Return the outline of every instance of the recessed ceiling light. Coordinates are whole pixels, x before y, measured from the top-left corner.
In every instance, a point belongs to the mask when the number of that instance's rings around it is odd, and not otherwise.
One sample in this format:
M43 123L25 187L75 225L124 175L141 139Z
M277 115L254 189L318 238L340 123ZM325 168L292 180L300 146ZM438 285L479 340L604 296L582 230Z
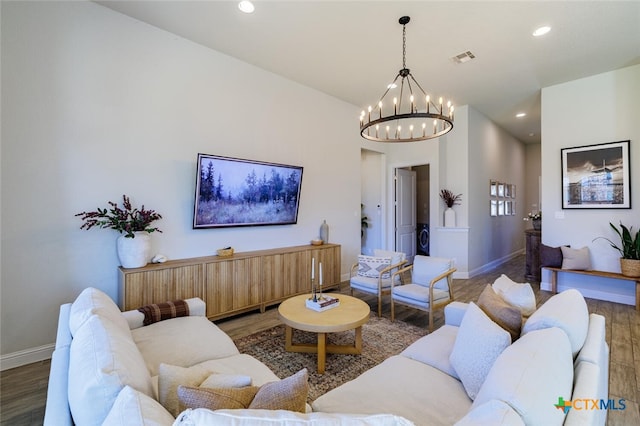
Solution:
M547 26L543 26L538 28L533 32L533 36L538 37L547 34L551 29L551 27Z
M525 114L527 113L521 112L519 113L517 113L516 116L517 118L521 118L527 115Z
M238 7L242 12L246 13L250 13L254 12L255 8L252 2L247 0L244 0L239 2Z

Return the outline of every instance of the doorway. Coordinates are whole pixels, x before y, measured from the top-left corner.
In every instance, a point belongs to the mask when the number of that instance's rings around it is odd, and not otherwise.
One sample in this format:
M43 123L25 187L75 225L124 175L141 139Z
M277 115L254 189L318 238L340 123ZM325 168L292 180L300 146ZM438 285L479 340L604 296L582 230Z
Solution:
M395 232L396 250L405 252L411 263L415 255L429 255L431 247L430 240L430 168L429 164L396 168L395 215Z

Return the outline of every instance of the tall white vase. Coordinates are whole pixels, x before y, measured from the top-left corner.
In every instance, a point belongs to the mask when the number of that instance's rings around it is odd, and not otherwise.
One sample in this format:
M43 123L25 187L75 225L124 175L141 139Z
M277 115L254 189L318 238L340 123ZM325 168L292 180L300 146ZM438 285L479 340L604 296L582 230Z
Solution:
M116 241L118 257L123 268L135 268L144 266L148 263L150 255L150 235L146 232L142 231L140 232L135 232L135 238L127 238L123 235L119 236Z
M444 226L447 227L455 227L456 225L456 216L455 211L451 208L447 208L444 213Z

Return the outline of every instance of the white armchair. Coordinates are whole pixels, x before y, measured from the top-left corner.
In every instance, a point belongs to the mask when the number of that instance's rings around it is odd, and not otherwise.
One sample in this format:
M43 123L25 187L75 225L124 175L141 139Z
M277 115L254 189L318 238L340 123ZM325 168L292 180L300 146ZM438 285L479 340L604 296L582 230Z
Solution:
M433 332L433 313L435 309L443 308L454 300L452 285L452 276L455 271L452 259L417 255L414 259L414 263L395 272L392 277L391 292L391 320L395 320L395 303L397 303L428 312L429 316L429 331ZM411 281L405 284L402 275L410 271Z
M407 263L406 257L405 253L375 249L374 256L359 255L358 262L352 265L350 277L350 291L352 296L355 290L376 295L378 299L378 316L381 316L382 302L382 296L390 294L392 283L392 275ZM399 280L398 276L394 279Z

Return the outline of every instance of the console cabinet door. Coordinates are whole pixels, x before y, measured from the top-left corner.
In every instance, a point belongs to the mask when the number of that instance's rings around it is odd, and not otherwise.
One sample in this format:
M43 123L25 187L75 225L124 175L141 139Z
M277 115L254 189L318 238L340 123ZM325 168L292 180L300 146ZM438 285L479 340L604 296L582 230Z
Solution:
M206 264L205 295L207 307L206 312L208 318L217 318L229 313L246 310L260 306L261 295L260 291L261 259L256 257L214 262Z
M121 309L130 310L149 304L196 297L203 298L202 279L202 265L190 265L179 267L155 270L126 273L121 279L126 280L126 285L122 286L124 303Z

